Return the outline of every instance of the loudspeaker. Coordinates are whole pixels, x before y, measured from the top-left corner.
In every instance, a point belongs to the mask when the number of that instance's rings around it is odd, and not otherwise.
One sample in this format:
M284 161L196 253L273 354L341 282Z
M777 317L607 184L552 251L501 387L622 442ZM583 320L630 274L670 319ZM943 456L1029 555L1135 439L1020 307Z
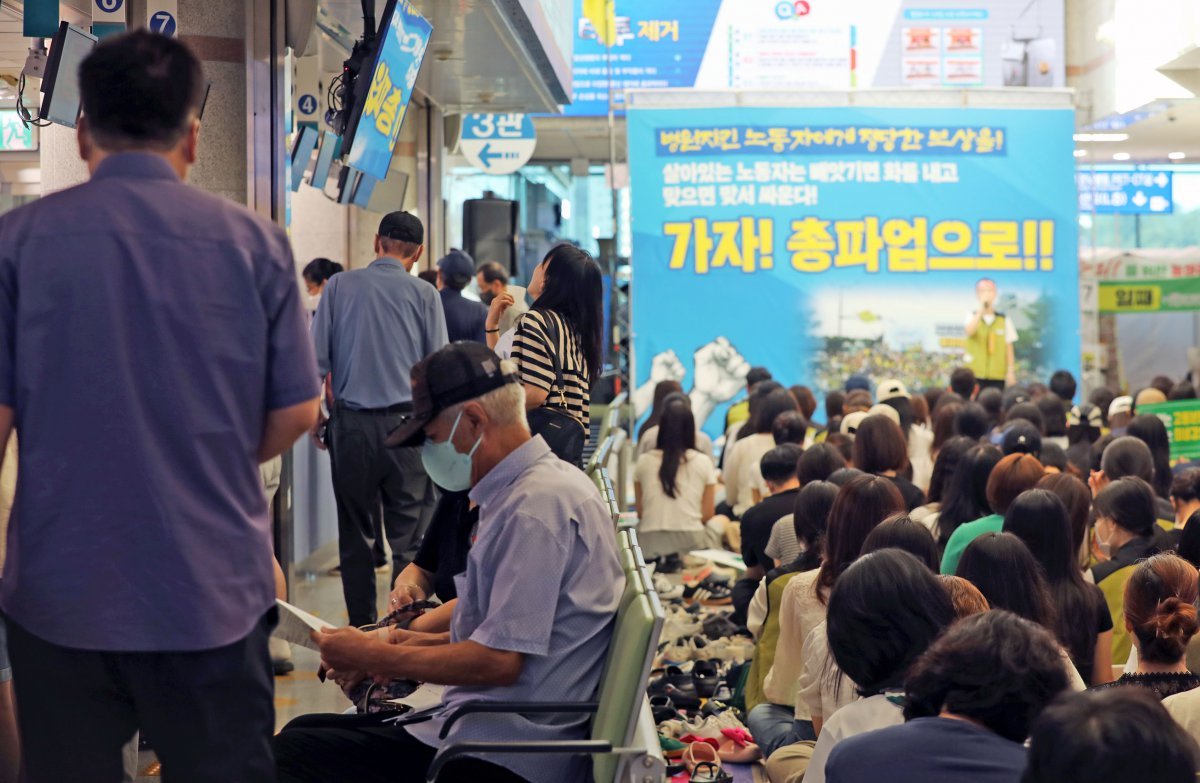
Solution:
M315 24L318 8L318 0L286 0L284 9L285 13L285 44L292 49L295 57L299 57L305 54L310 41Z
M494 198L466 200L463 205L463 230L464 250L474 258L477 264L494 261L505 267L511 277L516 275L517 247L517 231L519 206L516 201Z

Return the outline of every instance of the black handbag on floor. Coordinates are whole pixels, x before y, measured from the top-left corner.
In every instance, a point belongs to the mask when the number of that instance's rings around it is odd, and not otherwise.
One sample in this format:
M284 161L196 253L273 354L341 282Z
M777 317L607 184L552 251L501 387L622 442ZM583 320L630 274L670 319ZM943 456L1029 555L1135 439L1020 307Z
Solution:
M586 437L582 424L567 412L567 403L565 397L565 387L558 350L559 344L556 316L547 313L546 320L550 343L548 352L553 365L560 407L548 405L556 389L552 387L545 404L527 412L528 423L532 434L542 436L554 454L565 461L582 468L582 456Z

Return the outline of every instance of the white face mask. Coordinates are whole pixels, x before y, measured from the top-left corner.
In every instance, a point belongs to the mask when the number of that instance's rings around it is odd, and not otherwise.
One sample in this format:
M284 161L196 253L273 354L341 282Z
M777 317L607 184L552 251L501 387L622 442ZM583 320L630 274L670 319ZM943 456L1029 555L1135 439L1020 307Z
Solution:
M311 312L315 312L318 308L321 298L321 294L306 294L304 296L304 301L306 309Z

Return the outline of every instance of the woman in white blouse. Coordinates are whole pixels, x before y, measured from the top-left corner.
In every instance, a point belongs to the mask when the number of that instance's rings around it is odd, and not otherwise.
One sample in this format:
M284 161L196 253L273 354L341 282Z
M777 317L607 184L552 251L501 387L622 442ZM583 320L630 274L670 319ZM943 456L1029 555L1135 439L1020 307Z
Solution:
M687 399L681 396L665 404L657 434L657 448L640 455L635 466L635 488L639 542L647 558L721 546L721 526L709 524L713 517L717 477L712 458L696 450L696 431L694 417Z

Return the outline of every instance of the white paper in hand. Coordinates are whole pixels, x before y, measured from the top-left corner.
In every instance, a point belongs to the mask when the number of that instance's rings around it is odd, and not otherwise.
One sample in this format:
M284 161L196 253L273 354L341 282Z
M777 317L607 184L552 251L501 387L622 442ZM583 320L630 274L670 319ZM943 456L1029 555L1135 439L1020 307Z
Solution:
M505 290L514 297L515 303L505 310L501 317L499 327L501 334L515 328L517 321L529 308L526 302L526 288L520 286L508 285Z
M272 635L285 641L319 652L319 648L309 635L313 632L336 627L331 624L301 609L282 600L275 599L279 610L279 623Z

